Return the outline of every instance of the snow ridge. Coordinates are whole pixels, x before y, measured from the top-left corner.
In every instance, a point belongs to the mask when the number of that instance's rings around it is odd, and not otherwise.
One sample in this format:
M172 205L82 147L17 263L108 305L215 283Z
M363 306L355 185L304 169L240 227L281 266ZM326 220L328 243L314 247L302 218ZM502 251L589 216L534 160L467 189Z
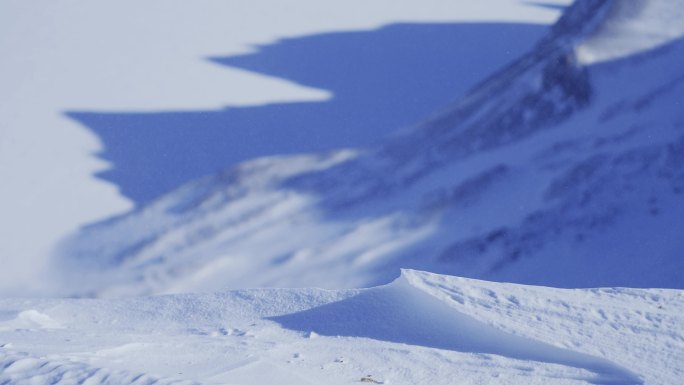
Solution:
M507 333L458 311L458 303L452 299L446 301L439 293L444 289L427 284L420 272L403 270L401 277L386 286L369 289L354 297L301 312L272 318L284 327L304 332L310 331L327 336L350 336L479 354L496 354L523 361L536 361L563 365L587 370L596 374L594 378L576 378L594 384L644 384L642 380L634 373L606 359L559 347L523 336Z
M676 383L683 373L679 364L684 356L684 293L680 290L615 288L570 290L491 282L404 270L401 277L386 285L363 290L261 289L110 300L98 299L0 300L0 380L16 385L37 382L103 384L189 383L294 384L349 384L369 375L377 382L402 384L408 383L452 384L455 377L464 383L504 382L515 385L592 384L643 384L664 385ZM17 324L20 314L29 314L63 327L54 329L47 324Z

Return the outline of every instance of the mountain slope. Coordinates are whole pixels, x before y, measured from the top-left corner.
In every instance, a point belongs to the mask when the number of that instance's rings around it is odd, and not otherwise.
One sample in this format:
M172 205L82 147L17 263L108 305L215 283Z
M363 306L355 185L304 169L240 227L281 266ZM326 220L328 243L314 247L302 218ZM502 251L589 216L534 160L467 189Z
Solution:
M680 108L684 87L684 45L678 25L662 15L684 8L682 1L639 2L639 6L625 8L622 2L585 0L573 4L536 49L489 78L452 107L390 139L385 145L369 151L345 150L328 154L259 159L189 184L133 213L85 229L64 243L54 265L68 284L57 282L58 290L71 295L109 296L214 289L224 287L289 286L356 287L388 282L404 267L490 279L566 287L599 286L684 287L682 192L684 188L684 109ZM630 24L665 31L645 49L642 40L619 59L583 61L607 34L636 33Z
M0 382L16 384L50 383L129 384L170 383L201 384L348 384L362 381L392 384L453 384L455 380L464 384L503 382L510 384L674 384L683 374L679 364L684 356L684 296L681 290L653 289L600 289L568 290L488 282L404 270L401 277L390 284L372 289L329 291L317 289L256 289L207 294L190 294L110 300L99 299L0 300Z
M344 1L290 0L285 7L280 0L254 0L247 2L203 0L184 2L122 0L104 3L85 0L24 1L0 1L0 85L0 214L0 295L40 295L45 262L58 241L85 225L130 211L143 195L153 198L194 178L211 173L252 155L282 153L292 141L272 138L273 127L262 127L262 132L275 141L268 143L237 134L250 132L238 121L231 130L223 121L211 128L211 121L242 116L247 123L268 120L260 111L270 111L274 122L302 111L292 106L326 107L339 90L279 74L218 65L207 58L219 56L254 58L248 62L281 68L302 57L304 62L319 69L322 63L307 59L320 52L315 44L303 52L289 43L313 40L332 49L340 40L324 38L336 35L359 38L379 35L400 40L402 36L382 27L398 23L417 27L430 42L404 54L429 53L446 40L446 35L466 33L462 46L490 45L482 37L507 47L498 54L470 57L482 72L466 76L476 81L489 74L486 66L478 66L485 60L495 69L530 48L560 11L523 0L491 0L486 3L426 0L419 3L409 0ZM118 121L108 130L85 127L67 116L73 111L106 113ZM227 141L250 143L248 151L225 158L216 144ZM455 99L462 91L446 94L423 91L421 95L429 94L427 104ZM357 64L364 50L341 53ZM175 125L145 118L170 116ZM379 62L390 75L401 67ZM298 151L317 151L322 143L312 147L300 147ZM455 50L447 55L455 58L465 51ZM316 117L302 112L303 119L309 122ZM384 50L365 46L378 55ZM292 130L307 141L311 136ZM509 39L495 39L498 34L508 35ZM440 30L440 23L455 23ZM185 119L195 111L194 122ZM553 0L560 5L572 0Z

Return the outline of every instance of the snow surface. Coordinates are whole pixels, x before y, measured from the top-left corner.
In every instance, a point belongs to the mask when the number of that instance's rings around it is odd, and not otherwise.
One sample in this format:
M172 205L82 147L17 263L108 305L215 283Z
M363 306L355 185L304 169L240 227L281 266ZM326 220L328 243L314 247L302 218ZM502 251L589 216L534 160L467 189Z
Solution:
M534 50L487 79L452 106L374 148L341 150L309 155L275 156L253 160L188 184L131 213L89 226L64 241L39 283L23 290L16 284L37 273L3 263L0 290L9 287L24 296L32 294L112 297L244 287L239 290L112 299L0 299L0 384L444 384L528 384L669 385L679 383L684 373L684 263L681 257L684 179L683 41L667 10L682 10L682 2L642 3L636 9L619 2L584 0L571 7ZM485 281L403 269L407 266L492 279L559 286L659 286L679 289L615 287L568 289ZM357 287L390 282L366 289L243 288L257 286ZM2 156L23 152L18 140L2 142ZM38 242L11 257L45 246L44 229L36 228ZM70 12L90 12L78 2L64 2ZM628 38L642 30L657 31L651 38ZM614 52L597 48L611 40L620 42ZM15 232L1 230L6 239L26 230L19 223ZM42 225L56 229L59 218L48 217ZM3 177L9 174L17 162L3 162ZM16 43L9 34L1 37L2 48ZM169 16L150 7L155 18ZM37 258L27 258L23 267L37 263ZM9 1L2 6L28 10ZM155 24L141 19L142 30ZM112 101L120 96L113 86Z
M684 34L684 25L681 21L684 16L684 10L678 0L659 0L655 1L643 0L633 0L631 1L616 1L609 11L608 20L597 31L578 47L578 57L583 63L590 64L621 58L666 44Z
M400 278L387 285L363 290L277 289L255 289L206 294L187 294L117 300L64 299L42 300L0 300L0 382L16 384L153 384L352 384L369 378L384 384L621 384L672 385L681 380L684 358L684 294L681 290L616 288L568 290L481 281L405 270Z
M62 237L84 225L128 210L133 206L114 186L92 176L111 167L94 155L104 150L97 137L63 115L64 111L147 111L203 109L300 101L322 101L333 97L328 90L302 86L289 81L237 69L223 68L209 62L207 58L219 55L234 55L255 52L254 45L274 43L280 39L328 32L370 30L396 22L504 22L548 24L557 17L559 11L516 0L494 0L486 2L454 2L445 0L407 1L385 0L369 2L360 0L325 2L314 0L293 0L286 3L272 0L241 2L216 0L170 1L165 0L96 2L80 0L37 1L32 0L1 0L0 5L0 178L2 184L0 191L0 292L26 295L42 289L27 286L25 282L41 283L40 274L53 247Z

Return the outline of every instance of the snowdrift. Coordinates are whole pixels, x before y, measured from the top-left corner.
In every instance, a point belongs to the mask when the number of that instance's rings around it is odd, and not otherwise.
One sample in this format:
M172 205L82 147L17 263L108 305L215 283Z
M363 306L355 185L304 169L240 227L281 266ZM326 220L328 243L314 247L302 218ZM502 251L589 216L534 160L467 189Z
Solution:
M609 288L569 290L482 281L404 270L400 278L387 285L368 289L331 291L318 289L256 289L207 294L188 294L113 300L0 300L0 381L15 384L35 383L140 384L156 383L259 384L349 384L365 378L388 384L430 383L435 384L506 382L512 384L674 384L682 374L680 364L684 355L684 294L681 290Z

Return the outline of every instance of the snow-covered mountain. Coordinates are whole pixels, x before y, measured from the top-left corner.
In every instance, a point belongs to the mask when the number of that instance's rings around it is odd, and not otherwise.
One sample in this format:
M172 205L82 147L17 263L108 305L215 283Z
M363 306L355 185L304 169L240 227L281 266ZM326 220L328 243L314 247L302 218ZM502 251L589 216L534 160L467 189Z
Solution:
M577 0L534 49L486 79L451 106L402 131L373 148L348 148L325 153L266 157L249 161L187 184L130 213L89 226L65 240L44 271L52 273L41 283L52 296L126 297L147 294L211 291L215 292L107 299L0 299L0 384L494 384L672 385L682 381L684 356L684 273L684 101L684 0ZM629 286L633 288L575 288L588 286ZM258 286L322 287L281 289Z
M257 159L190 183L133 212L83 229L65 242L54 259L55 268L61 275L54 284L58 294L111 296L265 286L359 287L388 282L397 276L401 267L487 279L567 287L612 286L684 288L684 204L684 77L683 2L679 0L639 1L608 1L580 0L571 6L535 49L484 81L451 107L396 135L374 149L346 149L330 153Z
M278 289L256 289L204 294L189 294L110 300L102 299L0 300L0 383L15 384L348 384L361 382L388 384L571 384L669 385L681 382L684 353L684 297L681 290L655 289L558 289L489 282L404 270L401 277L387 285L364 290Z
M265 155L325 151L342 146L363 145L398 126L417 122L433 109L451 101L498 68L531 48L570 0L549 0L544 5L523 0L490 0L483 2L440 0L345 0L341 1L295 0L254 0L247 1L195 0L190 3L163 0L95 2L87 0L26 0L0 2L0 228L0 296L38 295L48 255L58 242L81 227L127 211L195 178L217 172L231 164ZM380 113L403 101L401 97L381 98L390 89L404 91L420 102L398 114ZM357 134L349 136L350 130L333 130L336 116L348 116L354 110L354 119L344 119ZM73 119L76 112L99 118L98 125ZM209 58L240 58L238 65L224 66ZM274 124L290 120L309 124L289 123L293 130L274 130ZM351 64L354 73L368 76L368 81L343 75ZM403 73L410 73L412 82L393 81ZM447 62L464 69L449 75ZM411 65L428 57L433 66ZM440 49L451 41L458 42L453 50ZM336 54L350 60L337 61Z

